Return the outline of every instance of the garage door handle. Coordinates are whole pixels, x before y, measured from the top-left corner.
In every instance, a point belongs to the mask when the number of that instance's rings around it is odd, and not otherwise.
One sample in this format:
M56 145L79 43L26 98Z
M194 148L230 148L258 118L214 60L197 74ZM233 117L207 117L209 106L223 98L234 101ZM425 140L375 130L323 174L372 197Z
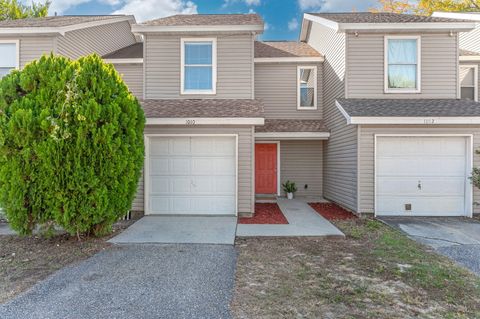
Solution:
M418 181L417 189L418 188L420 191L422 188L421 181Z

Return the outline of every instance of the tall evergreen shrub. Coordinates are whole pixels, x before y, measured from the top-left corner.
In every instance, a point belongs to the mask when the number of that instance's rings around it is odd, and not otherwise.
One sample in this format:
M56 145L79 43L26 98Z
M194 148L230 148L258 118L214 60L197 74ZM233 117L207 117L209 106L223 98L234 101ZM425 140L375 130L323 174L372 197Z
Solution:
M129 210L134 197L143 164L144 150L143 142L144 114L137 100L130 92L112 65L105 64L99 56L93 55L73 61L63 57L50 55L28 64L22 71L14 71L0 80L0 205L5 211L12 228L22 234L30 234L37 225L59 225L71 234L85 234L102 235L110 231L112 224Z

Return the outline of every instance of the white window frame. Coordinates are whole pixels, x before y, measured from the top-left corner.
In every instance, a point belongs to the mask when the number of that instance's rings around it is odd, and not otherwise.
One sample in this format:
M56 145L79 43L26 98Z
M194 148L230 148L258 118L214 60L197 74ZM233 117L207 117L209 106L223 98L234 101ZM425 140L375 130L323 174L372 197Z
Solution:
M16 64L14 67L14 69L18 70L20 66L20 41L17 39L13 39L15 40L0 40L0 44L12 44L12 43L16 45Z
M478 65L475 64L469 65L460 64L459 68L473 68L474 72L474 101L478 101ZM459 78L459 83L460 97L461 99L461 92L462 84L460 79Z
M202 38L181 38L181 86L180 91L182 95L202 94L206 94L211 95L216 94L217 72L217 38L206 38L200 37ZM189 42L212 42L212 89L206 90L185 90L184 83L185 85L185 43Z
M388 94L397 93L402 93L400 94L409 93L421 93L421 64L422 60L421 49L421 36L417 35L399 36L388 35L384 37L384 92ZM389 88L388 75L389 66L388 55L388 48L389 40L397 40L395 39L412 40L417 40L417 69L416 88Z
M317 82L318 77L317 66L307 65L306 66L300 65L301 66L297 66L297 79L296 83L297 87L297 110L317 110L318 93ZM304 69L312 69L315 75L314 78L314 105L312 106L301 106L301 91L300 82L301 70Z

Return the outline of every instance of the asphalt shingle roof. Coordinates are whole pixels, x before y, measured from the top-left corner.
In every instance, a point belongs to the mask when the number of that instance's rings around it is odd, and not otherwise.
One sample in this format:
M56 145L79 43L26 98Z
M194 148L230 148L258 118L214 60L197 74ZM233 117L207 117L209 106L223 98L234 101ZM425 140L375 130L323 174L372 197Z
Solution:
M148 21L141 24L156 26L194 26L217 25L263 25L263 19L257 14L180 14Z
M408 14L389 13L383 12L378 13L368 12L350 12L348 13L309 13L312 15L316 16L340 23L434 23L457 22L461 21L468 22L472 21L447 18L440 17L424 16Z
M108 59L122 59L139 58L143 58L143 42L139 42L120 49L111 53L104 55L103 58Z
M255 53L255 58L261 58L284 57L321 57L322 55L308 44L303 42L285 41L277 41L265 42L255 41L254 47Z
M469 100L445 99L339 99L338 102L350 117L453 117L480 116L480 103Z
M460 56L480 56L480 53L467 50L461 49L460 50Z
M329 132L325 126L323 120L302 120L280 119L265 119L265 126L256 126L255 129L256 132L305 132Z
M250 99L164 99L150 100L142 100L141 103L147 118L193 118L206 117L210 118L235 117L242 117L246 118L259 117L263 117L264 110L263 105L260 100Z
M0 21L0 28L4 27L8 28L23 27L64 27L84 23L114 19L122 17L125 17L125 15L73 15L71 16L52 16L37 18L31 18L12 20L6 20Z

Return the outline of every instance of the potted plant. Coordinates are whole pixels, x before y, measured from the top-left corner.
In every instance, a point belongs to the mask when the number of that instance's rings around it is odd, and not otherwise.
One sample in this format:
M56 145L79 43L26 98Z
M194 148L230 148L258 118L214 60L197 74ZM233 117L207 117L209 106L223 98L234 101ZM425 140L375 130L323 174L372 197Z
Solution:
M286 194L288 199L293 199L293 196L297 189L295 182L292 182L288 180L283 184L282 185L283 189Z

